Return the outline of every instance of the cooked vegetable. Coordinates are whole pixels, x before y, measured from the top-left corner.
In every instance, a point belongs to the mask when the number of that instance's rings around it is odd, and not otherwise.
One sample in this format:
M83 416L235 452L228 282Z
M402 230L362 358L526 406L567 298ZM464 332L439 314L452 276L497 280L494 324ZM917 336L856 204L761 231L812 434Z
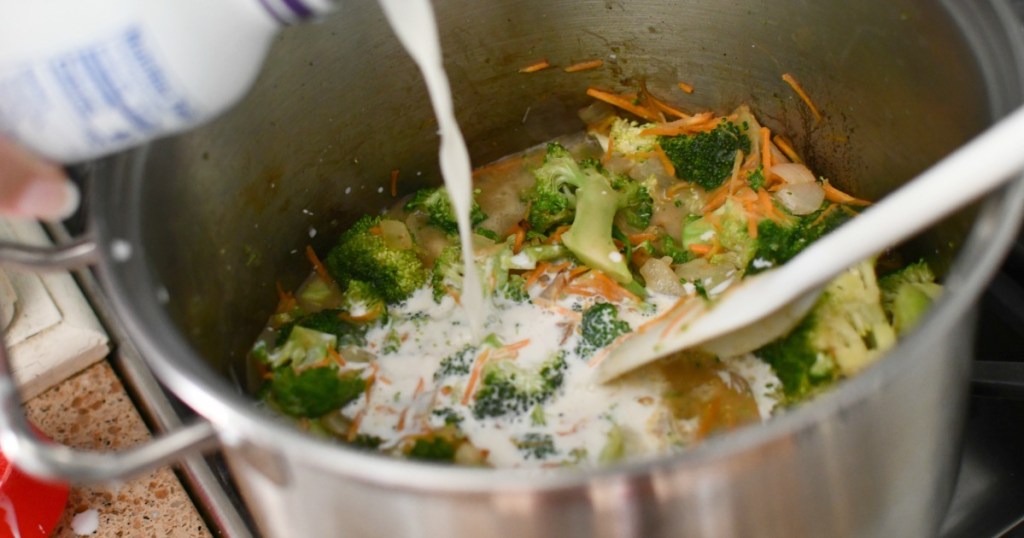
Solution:
M852 209L829 204L819 211L803 217L786 219L781 222L769 219L762 220L757 226L757 244L756 251L748 268L748 273L754 273L786 263L812 242L843 224L853 216Z
M829 283L807 317L784 336L752 353L734 358L690 351L604 385L594 384L591 371L614 345L627 345L636 334L654 334L666 319L672 327L683 327L746 276L784 264L812 242L854 216L865 202L839 190L812 170L780 135L761 125L745 105L724 116L708 111L690 113L655 96L642 83L637 93L613 93L592 88L587 93L600 100L580 113L588 128L584 136L562 138L474 172L472 256L487 307L470 312L462 247L447 190L427 187L385 214L395 217L365 216L343 233L322 264L311 247L305 251L313 272L295 295L279 289L279 305L251 352L264 401L314 434L399 457L464 465L549 467L603 465L647 452L674 452L752 420L768 418L777 405L796 405L872 364L916 323L941 290L928 266L920 261L877 279L873 262L860 264ZM471 328L489 336L478 340Z
M693 135L665 136L658 137L658 142L674 166L677 178L699 185L708 190L718 188L730 176L737 152L750 153L750 139L741 131L740 127L729 121L723 121L711 131L698 133Z
M902 334L910 330L919 320L942 291L942 287L935 282L935 277L930 268L924 261L921 260L879 278L883 306L897 334Z
M335 366L329 366L306 369L298 373L289 365L274 370L268 385L268 401L275 407L287 414L296 417L317 418L329 412L343 407L358 397L365 391L366 383L356 372L340 374Z
M481 386L476 393L472 412L478 418L517 415L527 412L537 405L542 404L555 394L562 386L566 364L564 355L560 353L548 360L536 371L524 369L511 360L501 360L489 362L483 369Z
M390 304L403 301L427 281L428 271L412 249L402 249L388 244L381 234L382 217L364 216L340 236L337 244L328 254L326 265L332 277L344 287L352 280L361 280L372 286L374 290Z
M596 351L607 346L620 336L632 330L629 324L618 317L618 307L609 303L598 303L588 309L583 315L581 325L581 339L576 352L583 358L589 358Z
M442 187L427 187L416 192L405 206L406 211L420 211L428 215L428 222L449 234L458 235L458 226L453 207L446 189ZM470 218L471 224L474 228L488 218L474 199L472 204Z
M829 284L807 317L785 337L758 350L754 353L771 365L781 380L787 398L791 401L799 401L841 376L852 375L870 364L895 343L895 333L882 307L882 300L872 261L866 261L842 274Z

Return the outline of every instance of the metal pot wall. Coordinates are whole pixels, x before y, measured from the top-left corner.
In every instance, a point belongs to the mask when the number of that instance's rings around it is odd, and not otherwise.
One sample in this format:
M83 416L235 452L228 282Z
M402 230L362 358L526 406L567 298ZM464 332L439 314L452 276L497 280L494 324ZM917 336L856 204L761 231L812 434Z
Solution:
M99 270L119 311L160 380L213 425L195 427L189 437L171 435L159 457L202 444L214 431L259 526L266 536L922 536L934 534L952 490L971 346L972 306L1018 226L1024 194L1021 183L940 225L905 248L942 266L949 290L923 324L883 361L816 400L763 424L716 437L680 456L632 462L601 470L536 473L429 466L357 452L303 435L258 410L240 388L243 356L276 302L274 283L294 287L308 271L300 250L308 243L321 250L357 215L389 205L389 171L400 168L403 191L438 181L436 127L418 73L388 29L375 3L362 0L317 25L293 28L281 36L253 93L230 114L202 129L95 165L94 230L104 246ZM757 2L561 0L504 2L438 1L436 6L460 120L476 165L582 127L575 116L591 84L625 90L644 78L652 90L690 108L725 110L748 102L769 127L788 134L816 169L863 197L879 198L964 141L1022 99L1022 40L1004 4L967 1ZM606 67L573 75L555 69L527 75L516 71L542 57L559 66L601 57ZM826 115L817 123L779 76L794 72ZM687 97L671 90L682 79L697 89Z

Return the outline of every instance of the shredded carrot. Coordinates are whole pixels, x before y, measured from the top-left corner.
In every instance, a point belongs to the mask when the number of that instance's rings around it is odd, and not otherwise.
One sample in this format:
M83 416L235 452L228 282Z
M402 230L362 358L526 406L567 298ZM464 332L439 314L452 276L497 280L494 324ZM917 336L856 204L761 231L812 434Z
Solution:
M547 268L550 266L550 262L540 262L536 267L530 274L525 283L524 287L528 289L539 280L539 278L547 272Z
M613 280L601 271L595 270L588 273L593 276L594 280L601 283L601 288L607 292L607 297L619 300L624 299L630 299L636 301L641 300L635 294L627 290L618 283Z
M456 303L456 304L461 305L461 298L460 293L456 290L450 287L445 286L446 293L452 297Z
M607 164L610 160L613 154L614 148L614 138L609 136L608 139L607 147L603 156L602 157L602 164Z
M348 430L346 435L347 441L351 442L355 440L358 434L359 429L364 416L367 409L363 409L355 416Z
M702 112L697 114L669 122L661 124L642 130L640 134L649 135L658 135L673 136L698 132L700 131L713 129L721 120L721 118L715 118L711 112Z
M579 266L574 268L569 272L568 276L568 280L571 281L588 272L590 268L586 266Z
M833 204L828 207L812 222L811 227L815 226L819 224L832 212L839 206Z
M401 411L396 427L400 431L405 429L405 423L407 414L409 410L408 406Z
M659 99L649 92L644 81L640 81L641 94L647 103L648 101L654 108L656 110L681 119L687 119L691 117L690 115L678 110Z
M657 234L653 233L637 233L639 234L634 234L628 237L630 243L635 246L640 244L646 241L652 241L658 238Z
M528 338L526 339L503 346L502 349L506 350L515 351L523 348L529 345L532 340Z
M490 356L490 348L485 348L481 354L477 358L470 376L467 382L467 385L461 400L461 405L467 405L474 392L479 379L484 364Z
M532 73L546 69L552 66L546 59L543 59L534 63L523 67L518 70L519 73Z
M398 187L399 169L394 169L391 171L390 182L390 193L392 197L397 197L398 193Z
M557 228L549 237L547 241L550 245L551 244L561 241L561 236L572 227L569 225L564 225Z
M368 404L370 400L373 386L376 382L379 371L379 367L377 363L371 362L370 366L371 374L367 377L366 382L366 389L364 392L365 400Z
M678 82L677 85L682 91L688 94L693 94L694 90L693 86L685 82Z
M275 313L278 314L289 312L297 306L296 300L293 294L284 290L280 282L276 282L276 286L279 300Z
M675 167L671 160L667 155L663 149L660 144L655 144L655 153L665 169L668 176L671 177L675 177L676 172Z
M679 182L671 186L666 189L666 196L670 198L674 198L678 194L683 191L687 190L691 188L690 184L685 182Z
M330 274L317 255L311 245L307 245L305 252L307 258L310 262L318 276L327 283L330 283L334 281Z
M782 75L782 79L792 88L808 107L817 121L821 121L822 115L802 86L791 73L786 73Z
M843 204L868 206L872 202L856 198L837 189L826 180L821 184L825 192L825 198L832 202Z
M514 236L515 238L513 248L513 252L517 254L522 250L526 235L526 228L521 220L509 229L505 236Z
M764 174L767 174L772 165L770 146L770 130L766 127L760 127L761 143L761 165Z
M748 236L752 239L756 239L758 236L758 224L753 215L747 215L747 226Z
M571 73L595 69L600 67L604 64L602 59L591 60L577 63L564 68L564 72Z
M328 346L328 357L340 366L343 367L347 364L346 362L339 352L332 346Z
M798 163L803 163L803 161L795 151L790 143L785 138L780 135L775 135L773 138L774 143L780 150L784 154L793 162Z
M766 190L762 189L758 191L758 197L760 205L760 210L765 217L777 222L782 222L785 218L776 210L774 202Z
M649 121L659 121L659 115L655 112L643 107L637 105L622 96L591 87L587 89L587 95L591 97L617 107Z
M355 322L366 322L375 319L382 314L383 305L378 304L371 310L359 315L353 315L347 311L340 314L338 317L346 321Z
M692 253L699 256L703 256L709 254L712 250L713 246L708 244L702 243L692 243L687 247Z
M375 226L368 229L370 234L379 236L383 234L381 227L379 226Z

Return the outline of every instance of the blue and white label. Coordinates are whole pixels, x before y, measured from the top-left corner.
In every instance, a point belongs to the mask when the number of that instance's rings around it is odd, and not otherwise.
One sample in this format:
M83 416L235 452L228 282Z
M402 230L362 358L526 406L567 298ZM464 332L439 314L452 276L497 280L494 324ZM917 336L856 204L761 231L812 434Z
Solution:
M175 85L138 28L128 28L108 40L56 55L31 65L8 66L0 72L0 129L40 152L57 159L76 160L112 152L195 123L199 114L195 107Z

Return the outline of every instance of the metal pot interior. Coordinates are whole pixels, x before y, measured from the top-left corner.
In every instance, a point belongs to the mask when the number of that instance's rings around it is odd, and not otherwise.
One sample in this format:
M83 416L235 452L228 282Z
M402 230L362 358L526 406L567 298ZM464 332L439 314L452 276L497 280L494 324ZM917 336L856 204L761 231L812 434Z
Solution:
M746 102L773 131L786 133L813 168L862 198L879 198L983 128L1019 89L1016 69L990 69L971 36L1004 32L978 14L959 19L964 28L974 25L981 33L966 32L932 2L908 0L841 3L792 1L760 2L553 0L539 2L477 2L442 0L435 3L458 114L475 166L583 127L575 113L589 101L584 94L588 85L626 91L644 79L652 91L685 108L725 111ZM391 169L400 169L400 195L425 184L438 183L436 125L418 72L392 34L374 1L342 3L339 13L321 22L289 29L278 38L257 84L243 102L224 117L192 133L152 144L141 168L99 185L100 195L127 205L124 216L101 215L106 237L134 237L143 270L121 292L164 298L167 317L141 320L164 338L182 339L196 354L165 359L165 367L221 375L211 383L222 394L233 392L247 350L276 303L275 284L293 289L309 271L302 250L308 244L322 252L356 216L394 203L388 188ZM968 210L942 224L906 247L947 269L968 235L975 211ZM606 61L602 69L572 74L556 69L522 75L517 69L545 57L558 67L598 57ZM780 75L793 72L826 116L817 123ZM674 85L685 80L697 89L685 96Z

